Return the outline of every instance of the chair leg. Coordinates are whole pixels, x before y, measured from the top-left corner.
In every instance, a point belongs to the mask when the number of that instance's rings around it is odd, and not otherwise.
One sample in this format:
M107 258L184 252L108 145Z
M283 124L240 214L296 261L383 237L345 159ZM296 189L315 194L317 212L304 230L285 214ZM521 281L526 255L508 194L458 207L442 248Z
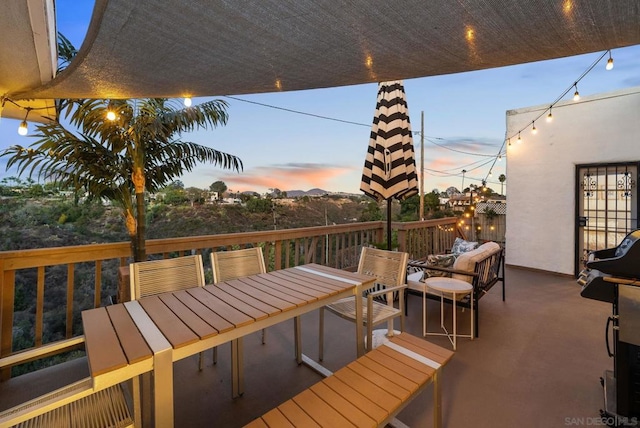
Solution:
M323 348L324 348L323 344L324 340L324 308L320 308L319 311L319 361L323 361Z
M213 350L213 364L216 365L217 363L217 356L218 352L217 351L217 347L214 347Z
M405 331L405 317L404 313L400 312L400 331L403 332ZM400 294L399 310L400 309L401 309L403 305L404 305L406 309L406 294ZM404 290L404 291L400 293L406 293L406 290Z
M405 316L408 316L408 294L409 296L408 290L405 289L404 292L404 310Z
M201 371L203 370L204 360L203 356L203 352L200 352L199 355L199 370Z
M262 329L262 344L264 345L266 343L265 340L266 333L266 329Z
M475 331L475 337L479 337L479 307L477 299L474 299L474 302L472 302L475 308L474 315L474 319L475 323L474 327Z

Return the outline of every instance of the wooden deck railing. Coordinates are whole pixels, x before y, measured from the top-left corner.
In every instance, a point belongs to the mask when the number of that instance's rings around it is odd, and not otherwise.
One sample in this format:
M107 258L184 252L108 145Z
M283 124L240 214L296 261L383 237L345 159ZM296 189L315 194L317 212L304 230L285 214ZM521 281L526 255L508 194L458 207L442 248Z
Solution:
M80 311L107 304L109 294L115 294L118 278L118 268L127 264L131 255L129 242L113 243L0 252L0 358L24 348L41 346L46 343L71 337L80 333ZM313 262L340 268L356 267L361 247L383 242L386 225L383 221L293 229L147 240L145 249L150 257L168 257L196 253L204 254L205 270L210 272L209 252L224 249L259 246L263 248L269 271ZM432 253L439 253L451 247L456 236L463 236L456 224L456 217L444 219L391 224L398 237L398 249L409 252L411 258L420 258ZM21 332L23 338L26 328L28 340L15 341L14 337ZM6 371L0 374L0 378L6 378L10 375Z

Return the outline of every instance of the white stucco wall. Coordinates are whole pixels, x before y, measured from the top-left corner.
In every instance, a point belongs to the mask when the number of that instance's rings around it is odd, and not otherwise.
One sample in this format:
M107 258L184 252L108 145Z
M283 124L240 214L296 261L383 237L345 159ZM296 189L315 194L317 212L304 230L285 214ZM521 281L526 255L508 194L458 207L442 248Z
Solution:
M640 87L618 91L586 97L577 102L571 100L559 102L552 108L553 122L546 123L546 114L535 121L538 134L531 134L531 124L549 105L525 108L507 111L507 136L516 134L507 150L507 200L506 263L513 265L573 275L575 262L575 183L576 165L598 163L640 161ZM527 129L521 132L522 144L516 143L517 132L528 125Z

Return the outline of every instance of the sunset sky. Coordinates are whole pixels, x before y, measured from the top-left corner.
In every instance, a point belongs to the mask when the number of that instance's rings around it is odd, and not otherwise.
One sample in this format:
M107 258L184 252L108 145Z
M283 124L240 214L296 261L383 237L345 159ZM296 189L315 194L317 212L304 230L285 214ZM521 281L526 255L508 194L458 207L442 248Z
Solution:
M245 168L240 174L203 164L181 178L186 187L208 188L214 181L223 180L232 191L252 190L262 193L273 187L285 191L318 188L359 194L360 179L376 102L377 83L344 87L290 92L219 97L228 103L229 121L225 127L183 135L184 140L200 143L240 157ZM488 70L408 80L404 81L413 132L420 131L420 114L424 111L425 133L425 191L443 190L450 186L461 187L462 169L466 170L465 187L486 178L505 139L506 110L551 103L578 79L603 52L580 56ZM605 72L606 56L578 85L581 96L640 86L640 46L612 50L615 68ZM90 19L92 2L57 1L58 29L79 49ZM17 135L18 120L2 119L0 123L0 150L14 144L29 145L29 138ZM495 161L489 186L499 191L498 176L505 172L507 160ZM16 175L14 171L5 172L6 160L0 158L0 178ZM418 168L420 166L420 137L417 133L414 137ZM547 124L538 125L541 136ZM194 104L209 98L195 98ZM531 143L535 144L535 136L530 136Z

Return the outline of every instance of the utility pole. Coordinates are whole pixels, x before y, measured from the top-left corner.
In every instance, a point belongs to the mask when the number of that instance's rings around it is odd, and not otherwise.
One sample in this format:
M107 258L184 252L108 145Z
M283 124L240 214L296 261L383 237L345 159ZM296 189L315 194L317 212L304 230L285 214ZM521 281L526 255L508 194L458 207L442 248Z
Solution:
M420 159L421 157L420 178L420 205L419 216L420 220L424 220L424 110L421 113L421 154Z

